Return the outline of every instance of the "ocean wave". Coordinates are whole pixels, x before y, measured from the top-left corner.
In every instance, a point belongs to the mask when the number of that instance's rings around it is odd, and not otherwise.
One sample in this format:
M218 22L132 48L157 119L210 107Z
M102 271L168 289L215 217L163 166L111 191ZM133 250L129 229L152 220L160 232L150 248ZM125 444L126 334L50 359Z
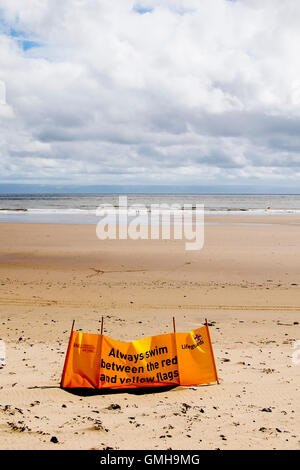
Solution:
M169 211L167 208L155 209L144 208L139 209L128 207L127 209L119 207L100 207L96 209L63 208L0 208L0 213L5 214L24 214L32 216L45 215L63 215L61 216L76 215L85 216L85 215L101 217L108 215L148 216L155 215L165 215L169 213L180 216L186 213L192 213L193 215L202 214L202 209L198 208L183 208ZM222 216L237 215L249 215L253 216L266 215L296 215L300 214L300 209L269 209L221 208L204 208L204 215L218 215Z
M19 212L26 212L29 210L26 208L13 208L15 209L9 208L0 208L0 211L7 213L12 212L12 213Z

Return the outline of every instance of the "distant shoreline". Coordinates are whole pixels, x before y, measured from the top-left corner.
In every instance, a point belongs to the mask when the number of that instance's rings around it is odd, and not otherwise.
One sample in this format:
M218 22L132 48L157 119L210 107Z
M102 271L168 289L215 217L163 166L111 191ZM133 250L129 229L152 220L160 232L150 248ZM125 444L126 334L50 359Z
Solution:
M220 225L229 226L263 226L300 225L300 213L290 214L260 214L260 215L241 212L239 215L230 213L228 215L204 214L204 226ZM18 212L14 214L0 214L0 224L23 224L80 225L97 225L101 219L95 215L88 214L84 215L68 214L34 214ZM135 220L137 217L128 217L128 223ZM145 216L143 225L149 225ZM179 224L171 220L170 226ZM112 223L113 218L105 218L110 223ZM115 224L119 226L117 218Z

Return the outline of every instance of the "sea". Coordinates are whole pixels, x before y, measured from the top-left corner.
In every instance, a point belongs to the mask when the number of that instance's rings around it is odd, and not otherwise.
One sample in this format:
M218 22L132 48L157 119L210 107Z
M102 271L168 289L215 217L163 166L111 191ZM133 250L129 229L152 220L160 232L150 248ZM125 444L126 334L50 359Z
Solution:
M0 194L0 222L56 223L85 224L95 224L104 213L115 213L127 211L132 217L142 213L148 215L155 210L165 211L169 208L175 208L178 214L182 211L189 210L195 211L204 209L205 222L209 224L209 216L214 215L228 216L232 215L243 216L253 216L264 215L270 217L277 215L284 216L300 215L300 195L236 194L130 194L50 194L46 194Z

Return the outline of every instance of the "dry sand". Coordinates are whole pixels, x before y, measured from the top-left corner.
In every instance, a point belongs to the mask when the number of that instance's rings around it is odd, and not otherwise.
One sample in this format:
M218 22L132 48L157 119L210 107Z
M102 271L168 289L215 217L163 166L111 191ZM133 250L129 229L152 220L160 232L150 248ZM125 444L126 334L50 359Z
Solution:
M0 338L6 342L7 364L0 372L0 449L218 449L300 449L300 366L292 363L294 341L300 339L299 313L300 309L300 220L296 218L209 217L209 222L231 222L238 225L206 225L205 230L205 246L200 252L185 251L183 241L98 241L94 225L16 224L0 223ZM59 387L72 320L76 319L75 328L87 332L99 332L103 314L106 335L125 341L172 331L172 316L176 317L177 331L189 331L202 325L206 316L212 324L210 329L221 384L189 388L178 387L166 390L76 394ZM58 443L50 442L54 435Z

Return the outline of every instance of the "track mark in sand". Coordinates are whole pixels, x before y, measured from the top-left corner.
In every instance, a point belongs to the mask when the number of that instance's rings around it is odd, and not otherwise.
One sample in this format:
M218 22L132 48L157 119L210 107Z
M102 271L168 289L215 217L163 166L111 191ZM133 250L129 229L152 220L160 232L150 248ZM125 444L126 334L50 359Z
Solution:
M8 305L21 306L35 306L44 307L48 306L69 307L73 307L92 306L97 305L86 302L79 302L60 300L35 299L31 298L27 299L5 298L0 298L0 305L5 305L10 306Z
M94 268L89 268L89 269L94 271L94 274L91 274L86 277L90 278L98 275L102 275L108 273L120 273L137 272L143 272L147 271L145 269L133 270L111 270L105 271L100 269Z
M89 268L89 269L94 271L94 274L91 274L86 277L90 278L100 274L104 274L105 272L106 271L94 268Z
M193 304L179 306L172 304L156 304L158 305L140 303L136 302L135 308L154 310L162 309L171 310L196 310L200 309L213 310L235 310L258 311L300 311L300 306L272 305L264 306L266 305L215 305ZM26 299L6 298L0 297L0 305L10 306L8 305L21 306L37 306L39 307L54 306L61 308L67 307L82 308L82 307L99 308L99 302L85 301L61 300L36 299L30 298ZM115 304L107 303L100 303L101 308L112 309L128 308L128 302L124 303L119 303Z

